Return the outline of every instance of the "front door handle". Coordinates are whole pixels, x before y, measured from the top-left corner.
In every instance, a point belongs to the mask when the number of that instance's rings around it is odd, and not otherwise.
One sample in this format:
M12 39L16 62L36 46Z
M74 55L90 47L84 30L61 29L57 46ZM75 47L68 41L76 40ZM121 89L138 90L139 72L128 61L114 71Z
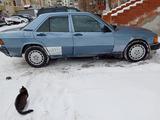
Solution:
M82 36L84 35L80 33L76 33L76 34L73 35L75 36Z
M47 35L43 33L39 33L39 34L36 35L38 36L45 36Z

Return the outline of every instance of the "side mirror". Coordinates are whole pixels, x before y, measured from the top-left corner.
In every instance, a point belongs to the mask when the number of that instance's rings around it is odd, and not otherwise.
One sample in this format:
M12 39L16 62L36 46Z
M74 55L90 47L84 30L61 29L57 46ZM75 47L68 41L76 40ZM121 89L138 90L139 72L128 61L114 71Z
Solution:
M106 26L105 25L102 29L101 28L102 32L111 32L111 30Z

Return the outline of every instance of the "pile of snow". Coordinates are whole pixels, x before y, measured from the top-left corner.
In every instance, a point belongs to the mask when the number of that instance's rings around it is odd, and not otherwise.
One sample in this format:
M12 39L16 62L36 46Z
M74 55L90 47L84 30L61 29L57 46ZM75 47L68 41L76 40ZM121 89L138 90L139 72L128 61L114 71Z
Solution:
M113 14L110 15L113 16L118 16L118 14L122 13L126 10L130 10L131 7L134 7L138 5L136 4L141 4L145 1L143 0L142 0L135 2L135 3L123 8L124 9L120 10Z
M160 36L160 15L157 16L157 17L150 22L149 22L142 26L145 28L152 30L154 32L158 33Z
M160 7L158 7L156 11L159 12L160 12Z
M125 4L121 4L121 5L117 7L112 9L113 10L108 11L104 11L103 15L107 15L107 14L111 13L116 10L127 5L128 4L129 4L134 1L137 1L135 0L128 0L130 1L123 3ZM107 5L108 5L108 4L107 3Z

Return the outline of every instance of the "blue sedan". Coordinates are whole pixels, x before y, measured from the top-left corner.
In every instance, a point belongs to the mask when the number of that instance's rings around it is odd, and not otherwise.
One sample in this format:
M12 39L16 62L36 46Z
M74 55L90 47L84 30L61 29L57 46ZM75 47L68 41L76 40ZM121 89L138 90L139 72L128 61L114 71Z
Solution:
M33 21L20 31L16 31L0 33L0 51L8 56L15 57L20 57L24 54L26 62L30 65L34 67L41 67L47 64L50 59L58 58L73 57L82 57L104 55L110 55L108 54L119 56L124 58L129 61L135 62L143 60L150 54L151 50L156 50L160 48L160 43L158 43L158 35L146 29L132 27L114 26L106 23L98 17L90 13L84 12L59 12L57 13L47 13L41 15Z

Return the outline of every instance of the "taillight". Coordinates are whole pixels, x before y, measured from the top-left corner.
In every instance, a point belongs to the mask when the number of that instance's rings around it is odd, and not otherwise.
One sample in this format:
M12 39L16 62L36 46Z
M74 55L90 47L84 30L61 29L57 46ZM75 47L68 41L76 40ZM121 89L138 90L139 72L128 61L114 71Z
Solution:
M4 45L4 42L1 38L0 41L0 45Z
M155 36L154 39L153 43L156 44L158 43L158 36Z

